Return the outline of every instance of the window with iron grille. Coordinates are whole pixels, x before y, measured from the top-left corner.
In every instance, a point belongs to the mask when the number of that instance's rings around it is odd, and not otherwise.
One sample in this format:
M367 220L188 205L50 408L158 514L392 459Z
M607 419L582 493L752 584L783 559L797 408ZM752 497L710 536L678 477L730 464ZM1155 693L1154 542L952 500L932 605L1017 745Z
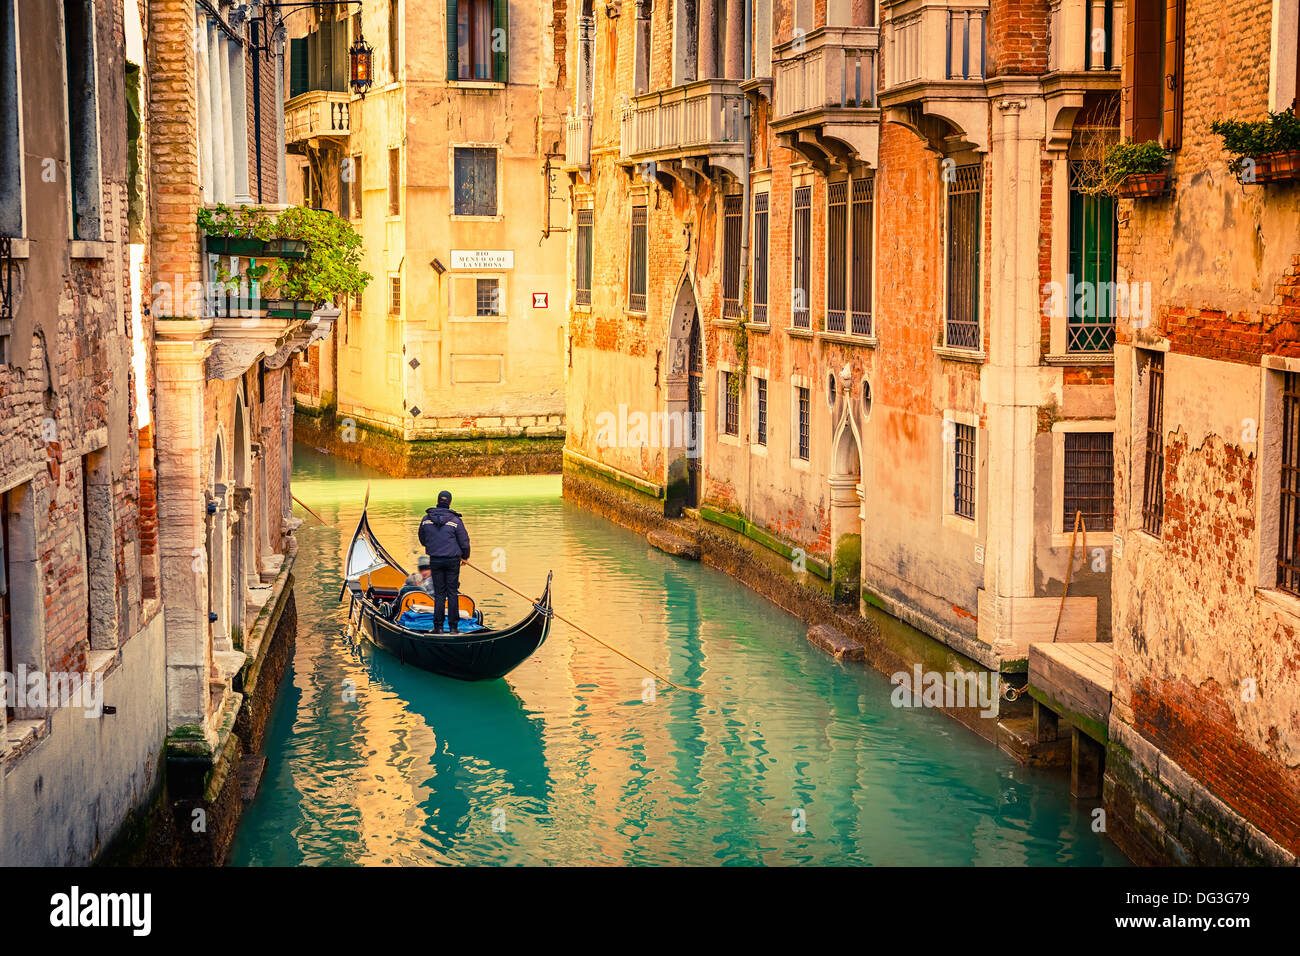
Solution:
M389 148L388 153L388 216L400 216L400 148Z
M633 206L632 213L630 248L628 310L634 312L646 312L646 304L648 243L647 227L648 219L648 210L646 206Z
M725 197L723 219L723 317L728 318L739 318L741 314L740 299L741 224L742 210L742 197L738 195Z
M792 324L795 328L810 329L811 243L811 186L803 186L794 189L793 222Z
M725 405L724 416L724 433L733 436L738 435L739 425L739 388L737 372L723 372L723 380Z
M497 150L489 147L456 147L454 151L455 181L454 214L460 216L496 216L498 212L497 191Z
M848 181L827 183L827 239L826 254L827 308L826 331L843 333L847 330L846 301L846 247L848 240L847 222L848 218Z
M976 349L980 348L979 325L979 278L982 168L980 163L953 168L954 179L948 183L947 276L947 302L946 345L953 348Z
M975 484L976 430L975 426L953 422L954 458L953 486L954 502L954 515L974 520L975 515Z
M874 177L861 177L853 180L852 195L852 255L850 333L861 335L872 335L872 303L871 289L873 218L874 214Z
M1300 595L1300 373L1284 373L1282 385L1282 440L1279 494L1279 535L1277 587L1290 593Z
M1115 298L1116 257L1115 248L1117 232L1116 200L1112 196L1085 193L1078 186L1081 164L1072 163L1069 203L1069 261L1067 327L1067 352L1109 352L1113 349L1116 304Z
M1147 419L1146 424L1142 508L1143 530L1157 537L1161 536L1164 510L1163 478L1165 457L1164 452L1163 404L1164 386L1164 354L1159 352L1146 352L1145 357L1145 369L1147 377Z
M390 276L389 314L396 315L400 314L401 310L401 281L400 276Z
M500 297L499 280L494 278L489 279L479 278L476 282L476 315L481 316L495 316L500 314L499 303Z
M756 396L756 443L765 446L767 442L767 380L763 378L755 378Z
M767 324L768 320L768 243L769 221L769 194L765 192L754 195L754 233L753 237L754 261L752 280L752 321L756 323Z
M805 387L796 387L798 407L798 457L803 460L809 460L810 456L810 389Z
M1114 477L1113 434L1101 432L1066 432L1064 436L1064 487L1063 530L1070 531L1075 527L1076 513L1081 513L1085 530L1113 530L1113 485Z
M590 209L577 210L576 263L576 277L575 304L585 306L591 304L591 293L594 211Z

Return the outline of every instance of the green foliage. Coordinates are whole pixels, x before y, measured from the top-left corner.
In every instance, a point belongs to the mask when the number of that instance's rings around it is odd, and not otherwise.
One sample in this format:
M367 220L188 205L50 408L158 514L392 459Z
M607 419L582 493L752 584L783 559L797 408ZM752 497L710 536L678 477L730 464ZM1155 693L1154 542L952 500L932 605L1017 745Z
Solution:
M362 239L351 225L328 211L292 206L275 217L257 207L241 206L236 210L219 204L215 209L201 208L198 213L198 225L208 236L299 240L307 245L307 255L301 259L272 258L267 264L251 266L244 276L262 283L263 296L320 302L337 300L340 296L359 294L373 277L360 268ZM238 278L221 272L223 282Z
M1105 173L1104 178L1107 183L1117 184L1130 175L1158 173L1166 167L1170 153L1157 141L1153 140L1135 144L1131 139L1124 142L1114 144L1105 153L1103 163Z
M1228 168L1234 173L1241 173L1244 158L1256 158L1270 153L1300 150L1300 120L1292 110L1278 113L1270 112L1268 120L1252 122L1232 120L1217 120L1211 124L1211 131L1222 138L1224 149L1234 157Z

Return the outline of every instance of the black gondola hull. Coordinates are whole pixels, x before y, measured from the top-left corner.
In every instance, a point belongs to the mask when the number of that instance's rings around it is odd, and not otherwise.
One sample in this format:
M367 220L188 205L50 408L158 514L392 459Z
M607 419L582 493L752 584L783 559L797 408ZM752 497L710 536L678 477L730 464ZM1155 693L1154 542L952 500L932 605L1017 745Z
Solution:
M549 583L547 589L527 617L511 627L498 630L484 630L458 635L437 635L409 630L387 620L377 608L360 593L354 592L354 622L363 636L401 661L440 675L467 681L498 679L506 675L540 648L548 635L551 621Z

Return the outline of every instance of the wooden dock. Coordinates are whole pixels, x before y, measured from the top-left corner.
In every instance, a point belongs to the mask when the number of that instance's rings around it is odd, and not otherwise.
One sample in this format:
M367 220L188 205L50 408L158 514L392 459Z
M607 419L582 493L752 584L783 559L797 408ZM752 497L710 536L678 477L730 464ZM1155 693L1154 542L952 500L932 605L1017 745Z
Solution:
M1095 797L1100 795L1114 680L1114 649L1111 643L1034 643L1029 646L1029 677L1027 689L1034 702L1034 735L1040 743L1056 740L1058 720L1067 721L1071 728L1071 790L1076 796Z

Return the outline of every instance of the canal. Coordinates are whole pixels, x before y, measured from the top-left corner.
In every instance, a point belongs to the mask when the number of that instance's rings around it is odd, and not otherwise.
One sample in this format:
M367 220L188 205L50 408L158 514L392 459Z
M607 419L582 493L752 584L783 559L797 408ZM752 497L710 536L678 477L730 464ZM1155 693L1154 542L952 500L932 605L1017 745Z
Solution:
M940 712L891 706L889 678L856 664L839 664L806 643L803 623L715 570L651 550L641 537L561 500L559 476L397 481L298 446L294 493L335 526L329 529L309 518L297 534L298 647L278 696L266 739L267 764L258 796L246 811L230 857L233 865L470 864L658 864L1094 865L1126 863L1104 834L1093 833L1089 809L1072 803L1063 775L1027 769ZM705 690L705 697L646 683L644 672L557 621L541 651L501 682L466 684L416 670L345 635L346 606L338 604L341 556L358 519L368 479L372 528L390 551L413 567L418 517L444 485L454 492L472 538L473 560L527 593L537 593L553 568L555 609L678 682ZM461 587L477 600L490 624L522 618L527 603L466 568Z

